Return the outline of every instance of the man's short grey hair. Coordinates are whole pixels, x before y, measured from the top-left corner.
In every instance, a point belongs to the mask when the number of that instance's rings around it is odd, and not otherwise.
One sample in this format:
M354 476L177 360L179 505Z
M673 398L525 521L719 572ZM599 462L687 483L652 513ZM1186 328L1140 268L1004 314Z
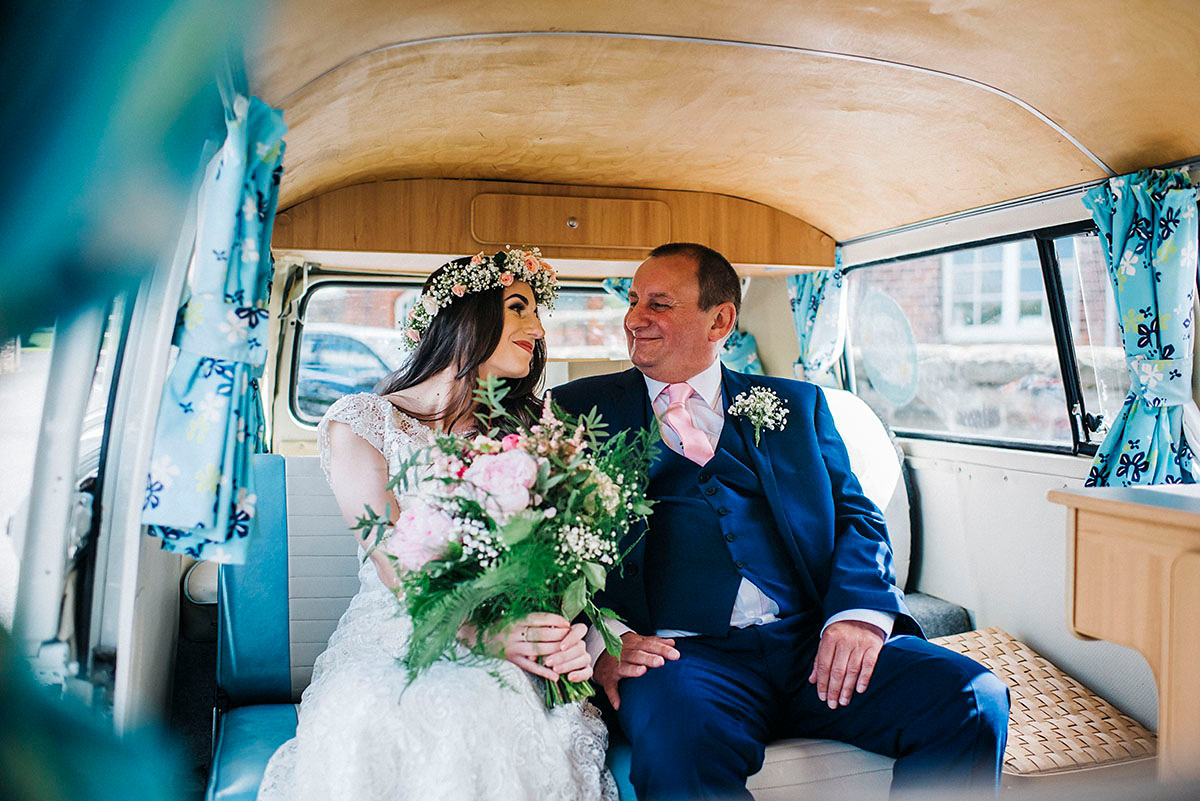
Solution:
M721 303L729 302L734 304L736 313L740 314L741 294L741 282L736 272L728 260L720 252L701 244L685 242L676 242L658 246L650 252L649 257L653 258L680 255L693 259L697 265L697 279L699 290L698 305L703 310L707 310Z

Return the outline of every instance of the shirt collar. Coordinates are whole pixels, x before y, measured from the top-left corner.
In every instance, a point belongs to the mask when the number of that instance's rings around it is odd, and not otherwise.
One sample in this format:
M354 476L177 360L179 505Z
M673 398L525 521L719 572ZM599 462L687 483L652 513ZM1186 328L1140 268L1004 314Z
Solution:
M716 408L721 386L721 361L717 359L704 370L686 381L701 397L711 408ZM648 393L652 403L669 384L656 380L644 375Z

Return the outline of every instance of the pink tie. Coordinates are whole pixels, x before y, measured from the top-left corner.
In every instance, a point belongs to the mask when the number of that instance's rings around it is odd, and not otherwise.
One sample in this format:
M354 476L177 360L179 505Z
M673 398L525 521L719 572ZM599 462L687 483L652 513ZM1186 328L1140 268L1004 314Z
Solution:
M706 435L695 426L691 415L684 403L692 394L693 390L688 383L669 384L666 390L668 396L669 404L662 417L679 436L683 447L685 457L698 464L703 465L713 457L714 451Z

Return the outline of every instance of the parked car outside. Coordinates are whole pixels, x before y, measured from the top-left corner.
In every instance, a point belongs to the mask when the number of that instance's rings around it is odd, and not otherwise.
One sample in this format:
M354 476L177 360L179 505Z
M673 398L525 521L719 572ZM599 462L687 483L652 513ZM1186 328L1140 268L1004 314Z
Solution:
M304 326L298 343L297 376L293 410L301 420L316 423L332 403L346 394L371 391L379 380L402 365L407 356L402 333L396 330L336 323L316 323Z

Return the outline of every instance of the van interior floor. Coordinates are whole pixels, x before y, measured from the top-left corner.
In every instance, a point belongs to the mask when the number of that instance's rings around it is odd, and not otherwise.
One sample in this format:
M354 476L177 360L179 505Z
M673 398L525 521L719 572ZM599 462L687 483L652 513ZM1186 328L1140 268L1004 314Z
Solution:
M200 799L204 797L211 760L213 712L216 702L216 642L197 642L180 635L177 641L175 668L171 704L170 727L172 733L179 741L186 763L182 780L188 799Z

